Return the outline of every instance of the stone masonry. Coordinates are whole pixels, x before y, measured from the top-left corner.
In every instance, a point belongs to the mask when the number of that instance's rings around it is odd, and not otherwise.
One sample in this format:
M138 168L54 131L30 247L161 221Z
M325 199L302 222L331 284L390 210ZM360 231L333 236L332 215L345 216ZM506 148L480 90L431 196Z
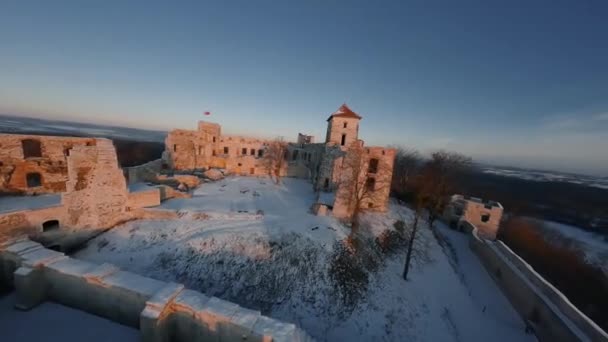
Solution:
M352 152L351 146L364 147L365 154L361 159L361 181L378 185L377 189L371 186L373 194L363 203L366 210L383 211L387 209L389 193L388 187L379 186L381 180L391 180L395 150L382 147L367 147L358 136L360 117L345 104L327 118L327 128L326 141L322 143L313 143L314 137L299 133L297 142L288 145L286 176L310 179L316 191L332 192L339 191L340 186L344 184L342 171L344 158ZM263 163L263 157L270 140L221 135L221 128L218 124L200 121L197 130L173 130L167 135L165 156L169 165L176 170L187 170L217 168L226 169L227 172L243 175L268 175ZM352 201L343 200L333 203L333 212L335 216L348 217L352 212ZM378 164L385 167L378 168Z
M92 138L83 138L27 135L0 134L0 192L22 194L59 193L66 190L66 182L68 178L67 157L72 148L78 146L93 146L96 140Z
M67 190L62 196L62 204L67 208L67 225L72 226L97 228L110 227L128 218L127 208L128 194L125 178L121 169L119 168L115 149L111 141L107 139L97 139L96 146L77 146L72 149L68 158L69 179L67 183Z
M500 223L504 209L500 203L493 201L485 201L479 198L471 197L467 197L460 195L453 195L445 209L443 215L444 220L453 227L460 228L461 221L466 221L476 226L479 232L484 238L495 239Z

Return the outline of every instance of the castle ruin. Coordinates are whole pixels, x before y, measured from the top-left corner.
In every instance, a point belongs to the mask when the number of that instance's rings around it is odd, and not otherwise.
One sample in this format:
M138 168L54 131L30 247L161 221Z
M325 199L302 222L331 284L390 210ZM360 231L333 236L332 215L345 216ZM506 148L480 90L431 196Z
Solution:
M300 133L296 143L290 143L285 154L286 164L282 173L287 176L308 179L312 182L314 189L320 193L333 193L334 196L319 196L319 204L332 210L334 216L346 218L350 216L356 208L377 211L386 211L387 209L395 153L395 149L375 146L365 146L358 136L361 117L353 111L344 103L338 110L330 115L327 120L327 130L325 142L314 143L314 137ZM172 130L167 134L165 157L167 164L174 169L180 171L214 168L220 168L235 174L257 176L270 174L264 162L265 152L272 141L238 136L222 136L220 124L201 121L198 125L198 130Z

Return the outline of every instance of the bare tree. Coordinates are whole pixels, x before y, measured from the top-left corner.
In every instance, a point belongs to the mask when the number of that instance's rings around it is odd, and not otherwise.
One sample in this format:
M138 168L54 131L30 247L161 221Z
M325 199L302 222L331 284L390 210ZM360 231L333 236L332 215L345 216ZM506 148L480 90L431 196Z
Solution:
M452 194L458 181L457 177L459 173L465 171L471 167L472 162L471 158L460 154L441 150L433 153L430 160L426 161L419 171L416 173L415 177L407 182L397 182L397 192L402 191L407 191L410 184L414 187L413 200L414 219L411 224L412 230L407 251L403 274L403 279L407 280L414 243L419 223L426 212L428 225L432 228L435 220L442 212L447 202L448 196Z
M422 159L419 152L417 150L403 147L397 147L397 151L394 164L391 190L401 199L406 198L414 189L413 182L420 169L422 163Z
M282 172L287 162L287 144L282 137L279 137L274 140L268 144L264 153L262 162L267 171L271 179L274 174L276 184L279 184Z
M370 202L373 206L379 193L390 190L391 178L392 171L390 167L384 159L371 157L363 146L355 143L348 149L343 157L340 178L338 182L338 189L337 193L338 199L348 206L349 215L349 220L352 226L353 233L357 233L359 226L359 215L370 207Z
M451 152L440 150L432 154L430 160L426 162L421 171L419 179L417 181L417 196L424 205L427 212L427 220L430 226L433 227L434 222L443 211L447 203L449 196L453 194L458 184L458 175L469 170L472 165L472 158L455 152Z

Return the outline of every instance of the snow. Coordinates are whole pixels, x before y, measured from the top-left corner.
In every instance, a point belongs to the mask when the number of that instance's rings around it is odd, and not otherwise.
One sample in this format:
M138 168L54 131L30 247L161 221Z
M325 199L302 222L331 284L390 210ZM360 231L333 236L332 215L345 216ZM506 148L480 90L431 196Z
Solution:
M545 233L545 238L552 243L560 245L566 245L582 252L587 262L607 268L608 268L608 238L600 234L590 232L578 227L550 221L545 221L530 219L541 223Z
M514 341L534 340L532 336L524 333L524 324L471 251L465 235L451 231L440 225L435 236L423 223L419 227L408 282L401 278L406 251L402 248L380 253L374 238L389 231L395 233L394 222L401 217L411 223L411 211L392 202L389 213L368 214L363 217L361 228L362 243L357 245L344 244L350 230L331 216L316 217L309 212L310 205L317 199L310 183L296 179L285 179L277 186L268 179L231 177L221 181L201 185L190 199L174 199L163 203L162 208L179 210L185 214L175 220L145 220L128 222L94 239L74 256L89 261L114 263L125 269L154 278L182 283L188 288L227 300L277 319L295 323L319 341L368 340L395 341L409 340L418 341ZM211 217L205 220L195 219L194 211L204 211Z
M501 176L518 178L525 180L543 182L563 182L588 186L603 189L608 189L608 177L600 177L585 175L566 173L531 170L510 168L488 167L482 167L482 172Z
M26 210L30 210L41 209L61 205L61 195L53 194L49 195L27 196L6 196L0 197L0 213L5 213Z
M56 342L73 341L102 342L125 341L140 341L140 335L138 330L112 322L103 318L51 302L46 302L29 311L21 311L14 309L16 299L13 293L0 298L0 329L3 341L17 341L32 342L37 341Z

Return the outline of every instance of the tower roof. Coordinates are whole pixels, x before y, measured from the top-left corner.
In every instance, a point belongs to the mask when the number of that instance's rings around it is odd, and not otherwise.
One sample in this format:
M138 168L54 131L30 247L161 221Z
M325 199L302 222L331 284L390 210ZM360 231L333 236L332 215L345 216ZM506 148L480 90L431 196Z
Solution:
M362 117L357 114L350 109L346 104L344 104L340 106L338 110L331 114L327 121L331 120L334 117L350 118L361 119Z

